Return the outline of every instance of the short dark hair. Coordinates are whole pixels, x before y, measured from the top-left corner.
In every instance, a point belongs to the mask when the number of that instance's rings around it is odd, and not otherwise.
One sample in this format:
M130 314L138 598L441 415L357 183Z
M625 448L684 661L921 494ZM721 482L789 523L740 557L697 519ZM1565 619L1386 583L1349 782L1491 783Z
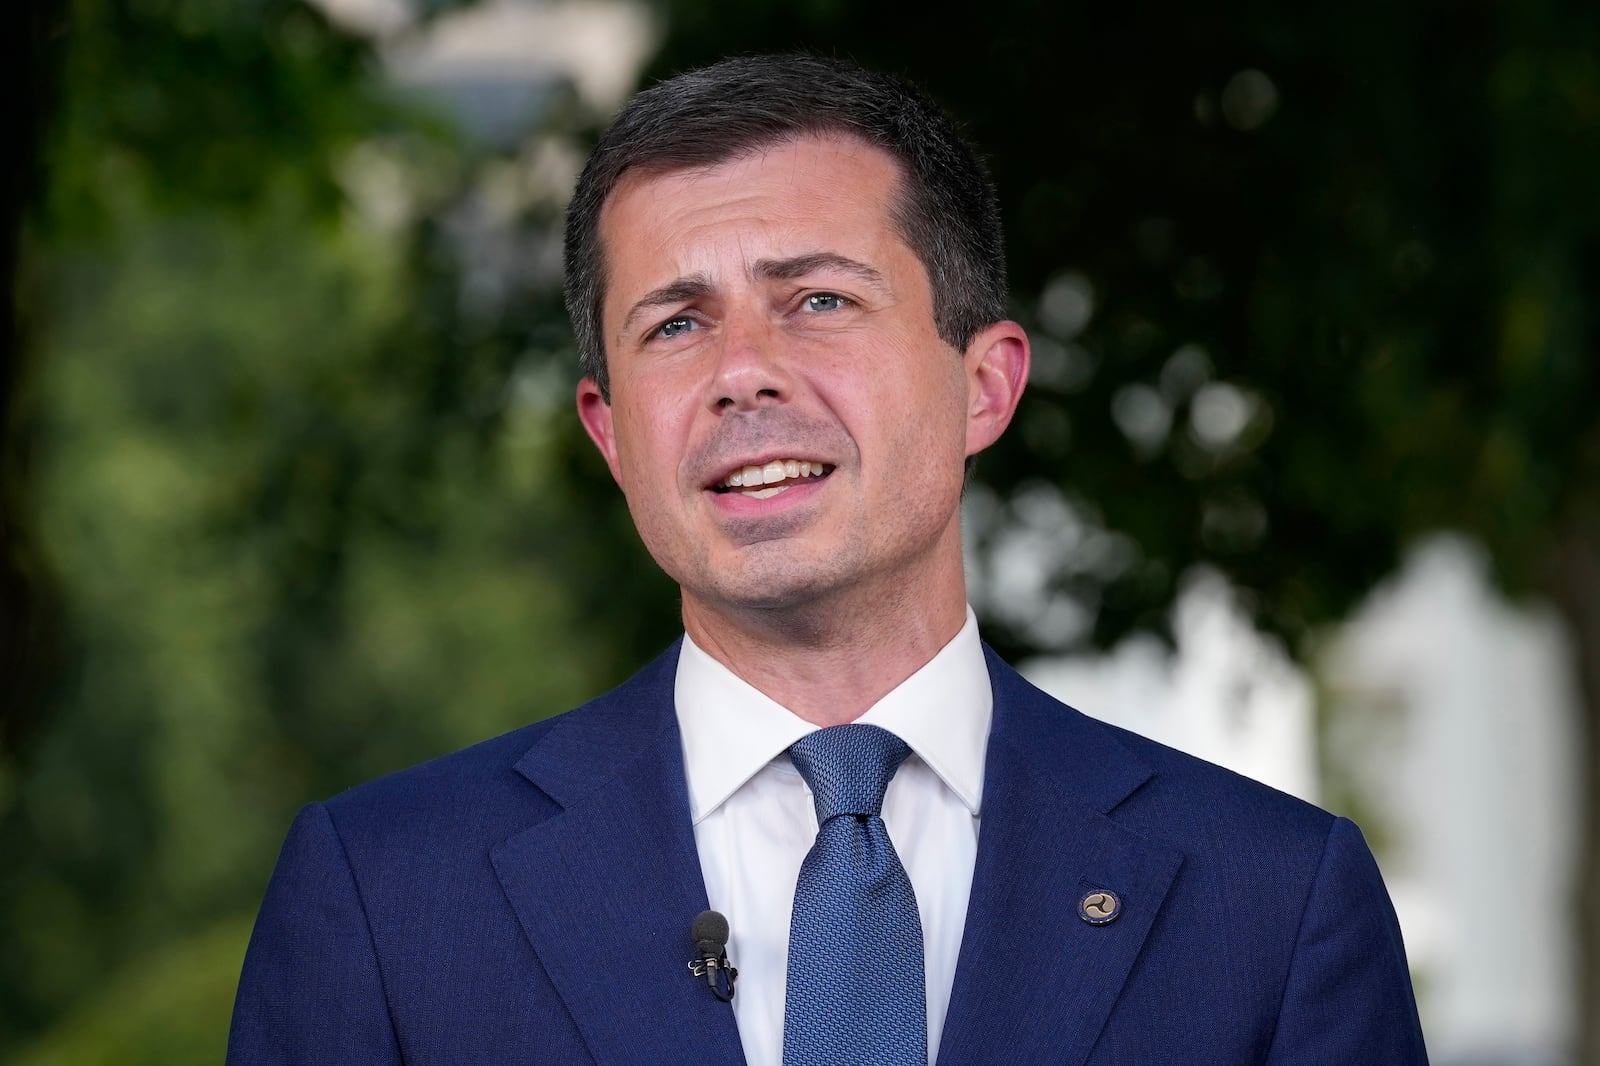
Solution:
M936 330L946 342L963 351L979 330L1005 317L1006 287L1003 241L994 191L986 167L947 116L918 89L903 81L838 60L806 55L738 57L678 75L635 95L599 141L580 176L567 215L565 238L565 293L584 376L593 380L608 403L610 394L601 318L607 272L598 231L602 207L625 173L635 170L659 173L718 164L763 148L809 136L847 135L884 150L902 166L901 187L890 214L905 241L925 266L932 292Z

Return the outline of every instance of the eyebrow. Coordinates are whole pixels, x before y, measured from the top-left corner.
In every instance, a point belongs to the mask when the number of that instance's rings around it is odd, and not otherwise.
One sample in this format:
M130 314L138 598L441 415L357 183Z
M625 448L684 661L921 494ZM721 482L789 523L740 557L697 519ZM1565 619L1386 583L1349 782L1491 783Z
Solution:
M758 260L752 267L752 276L760 280L793 280L820 271L832 270L848 274L886 295L890 294L890 289L882 273L872 266L836 253L816 252L787 258ZM712 294L714 287L708 276L698 273L680 277L647 293L632 305L624 318L621 328L622 333L630 332L638 318L651 309L702 299Z
M625 334L631 331L636 320L646 311L664 306L688 302L708 296L714 288L709 278L703 274L694 274L678 278L647 293L632 305L622 323L621 330Z
M757 261L752 272L755 277L765 280L792 280L819 271L831 270L846 273L886 294L889 288L881 272L866 264L836 253L818 252L782 259L768 259Z

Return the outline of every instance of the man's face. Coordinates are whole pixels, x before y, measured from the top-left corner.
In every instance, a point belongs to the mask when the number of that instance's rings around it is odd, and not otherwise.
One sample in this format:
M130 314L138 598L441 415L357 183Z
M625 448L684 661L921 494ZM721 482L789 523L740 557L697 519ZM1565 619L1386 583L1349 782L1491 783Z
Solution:
M998 437L1016 399L1011 394L998 418L990 409L995 377L982 350L996 326L964 353L954 351L936 332L927 272L888 219L900 179L898 166L885 152L849 137L783 143L711 168L626 175L603 210L600 229L608 271L601 323L610 376L609 405L590 381L579 388L580 414L622 489L646 548L683 589L686 611L794 607L844 593L917 595L931 582L961 582L958 505L965 457ZM1019 370L1009 369L1016 392L1027 363L1024 339Z

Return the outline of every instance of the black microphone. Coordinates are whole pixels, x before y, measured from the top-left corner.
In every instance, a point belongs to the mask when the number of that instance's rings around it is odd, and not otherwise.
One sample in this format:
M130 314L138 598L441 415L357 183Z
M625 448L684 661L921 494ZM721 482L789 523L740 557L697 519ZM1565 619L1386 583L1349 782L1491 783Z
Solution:
M738 971L729 964L726 954L726 946L729 936L729 924L724 915L712 910L706 910L695 918L690 932L698 957L687 964L695 977L704 977L715 996L722 1002L730 1002L734 994L734 984Z

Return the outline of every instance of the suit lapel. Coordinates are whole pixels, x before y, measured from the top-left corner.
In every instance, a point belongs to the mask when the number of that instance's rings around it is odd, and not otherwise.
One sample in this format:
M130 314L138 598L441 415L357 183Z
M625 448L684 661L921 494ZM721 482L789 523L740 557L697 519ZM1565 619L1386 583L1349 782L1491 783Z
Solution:
M940 1061L966 1064L1046 1062L1077 1066L1087 1060L1182 861L1181 853L1120 828L1107 814L1151 776L1149 771L1107 733L1032 687L990 653L996 709L987 758L978 857L956 978L940 1050ZM1121 900L1120 916L1106 925L1093 926L1079 917L1079 901L1096 889L1111 889Z
M517 769L563 806L562 812L503 841L490 853L494 867L526 934L599 1064L653 1066L692 1051L697 1062L739 1064L744 1061L732 1010L689 973L690 924L708 906L691 825L673 698L677 646L627 684L560 722L517 763Z

